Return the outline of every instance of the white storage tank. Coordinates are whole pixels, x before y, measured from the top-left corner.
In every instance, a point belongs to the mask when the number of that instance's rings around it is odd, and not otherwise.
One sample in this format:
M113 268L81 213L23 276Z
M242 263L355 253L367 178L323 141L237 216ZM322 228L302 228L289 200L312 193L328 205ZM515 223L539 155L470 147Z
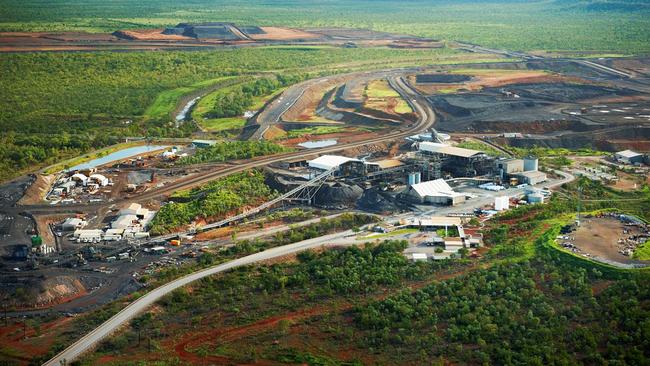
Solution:
M537 171L538 169L538 158L532 157L527 157L525 158L524 159L524 171Z

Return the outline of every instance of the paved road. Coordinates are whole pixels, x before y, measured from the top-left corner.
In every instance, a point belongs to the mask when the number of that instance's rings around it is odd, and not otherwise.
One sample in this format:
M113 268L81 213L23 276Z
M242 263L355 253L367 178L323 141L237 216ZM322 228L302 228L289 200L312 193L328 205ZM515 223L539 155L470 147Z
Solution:
M145 310L164 296L177 289L200 279L238 267L261 262L310 249L328 245L342 245L355 243L354 232L349 230L343 232L324 236L270 249L196 272L180 278L157 288L136 300L98 327L77 341L53 358L46 362L44 366L59 366L64 362L70 363L85 352L92 349L102 340L114 332L124 324Z

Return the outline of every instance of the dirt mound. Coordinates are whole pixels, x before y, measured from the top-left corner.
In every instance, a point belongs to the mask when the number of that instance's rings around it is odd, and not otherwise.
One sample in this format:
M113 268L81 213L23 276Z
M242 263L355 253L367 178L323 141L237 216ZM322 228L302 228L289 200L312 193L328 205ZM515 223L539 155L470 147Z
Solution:
M399 211L400 207L385 194L377 188L373 188L365 191L361 198L357 202L357 207L365 211L377 213L387 213Z
M7 285L2 288L1 292L3 296L8 296L13 299L17 308L43 308L69 301L73 299L87 294L87 286L83 283L81 278L70 276L58 275L50 277L27 275L12 275L5 279Z
M531 98L557 102L567 103L596 98L604 96L627 96L637 94L636 92L629 90L615 88L611 87L587 85L558 83L539 83L535 84L518 84L508 87L508 90L525 98Z
M320 206L324 207L333 208L352 207L355 203L363 194L363 189L356 185L349 185L337 182L338 183L324 185L321 189L318 190L315 196L315 203Z
M44 175L38 174L34 176L33 181L29 187L25 190L25 194L23 196L18 202L19 205L30 205L42 203L52 184L55 178L55 175Z
M499 95L481 94L462 94L458 95L451 95L430 97L429 100L439 116L438 129L449 131L466 131L469 126L478 121L497 121L530 122L555 119L566 119L566 116L549 111L553 104L549 102L518 99L507 99Z
M416 75L416 83L420 84L421 83L457 83L461 82L468 81L472 78L469 75L453 74L435 73L437 74L420 74Z
M499 133L517 131L523 133L537 134L550 133L561 131L588 131L602 128L602 126L596 125L588 125L582 122L574 120L555 120L551 121L540 121L523 124L515 122L495 121L474 121L468 128L470 131L478 133Z

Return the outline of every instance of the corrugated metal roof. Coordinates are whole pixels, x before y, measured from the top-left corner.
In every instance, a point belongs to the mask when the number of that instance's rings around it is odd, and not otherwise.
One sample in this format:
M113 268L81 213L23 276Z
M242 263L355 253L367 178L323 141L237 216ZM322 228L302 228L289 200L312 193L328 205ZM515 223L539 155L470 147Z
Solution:
M328 155L324 155L308 162L309 167L314 168L325 170L329 170L337 167L347 162L352 161L359 161L358 159L350 158L344 156Z
M443 154L467 158L483 153L480 151L474 150L456 147L444 144L432 142L421 142L419 146L419 150L424 151Z
M453 190L447 183L444 179L437 179L430 181L424 182L412 185L411 188L415 190L421 197L430 196L442 196L455 197L461 195Z
M621 156L623 157L630 158L639 156L642 154L633 151L631 150L626 150L618 152L616 154Z
M385 159L387 160L376 161L378 162L373 162L373 164L377 164L380 168L385 169L392 168L400 166L404 165L403 164L400 160L394 159Z

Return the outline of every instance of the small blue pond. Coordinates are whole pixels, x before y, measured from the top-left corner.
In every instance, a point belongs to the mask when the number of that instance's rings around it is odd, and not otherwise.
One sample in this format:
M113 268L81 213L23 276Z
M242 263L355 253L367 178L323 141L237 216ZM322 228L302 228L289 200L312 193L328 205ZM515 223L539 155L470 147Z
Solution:
M114 152L102 157L83 163L77 165L68 169L70 171L86 169L92 168L110 163L116 161L139 155L145 153L166 148L168 146L158 145L145 145L141 146L137 146L128 148Z
M336 145L338 140L334 139L329 139L327 140L309 141L297 144L300 146L309 149L326 147Z

